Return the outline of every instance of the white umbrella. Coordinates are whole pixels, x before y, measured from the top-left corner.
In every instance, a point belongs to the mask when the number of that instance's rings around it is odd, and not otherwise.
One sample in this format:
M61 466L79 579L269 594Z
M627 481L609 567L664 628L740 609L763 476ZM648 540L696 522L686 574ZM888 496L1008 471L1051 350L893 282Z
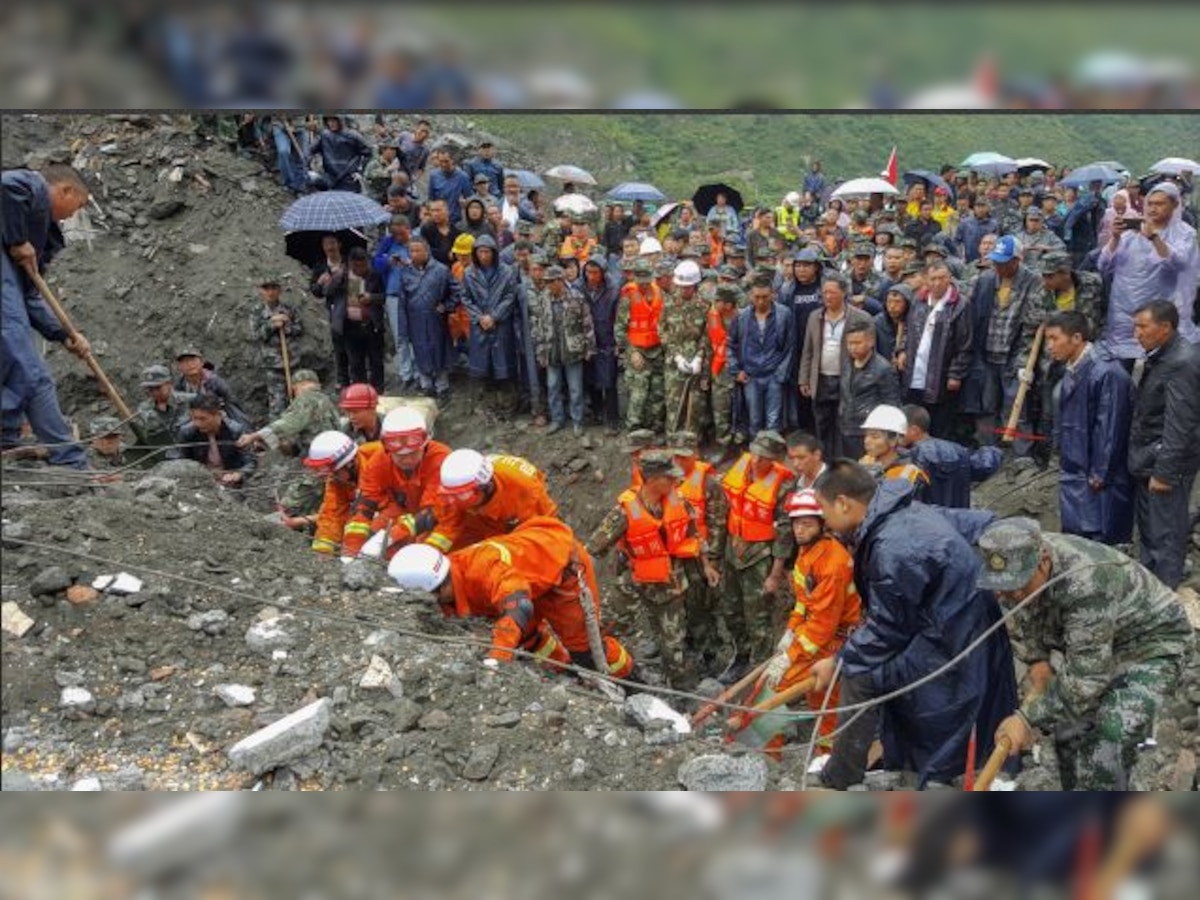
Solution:
M548 177L554 178L562 181L590 185L596 185L597 181L589 172L577 166L571 165L558 165L546 170L543 174Z
M569 194L558 197L553 203L554 209L558 211L566 211L572 214L584 215L596 212L597 208L594 202L584 195L580 194Z
M1195 174L1200 174L1200 163L1194 160L1178 157L1168 157L1157 162L1150 169L1151 173L1176 176L1187 170Z
M1048 170L1054 167L1051 164L1039 158L1026 157L1024 158L1018 158L1013 161L1019 170Z
M897 195L899 192L896 187L881 178L871 177L866 177L848 180L838 187L830 194L831 198L865 197L871 194Z

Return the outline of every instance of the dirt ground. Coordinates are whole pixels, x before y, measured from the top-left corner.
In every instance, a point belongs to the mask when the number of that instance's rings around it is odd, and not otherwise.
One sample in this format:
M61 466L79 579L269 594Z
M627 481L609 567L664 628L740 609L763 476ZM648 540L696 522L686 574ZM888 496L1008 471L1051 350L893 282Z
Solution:
M378 570L359 591L347 588L341 563L310 553L306 541L266 521L277 489L296 476L296 464L272 457L244 503L216 490L196 467L172 462L104 487L81 487L70 475L24 464L4 468L2 595L34 620L25 636L2 634L4 789L62 789L98 778L104 789L250 788L260 780L231 766L225 751L242 737L320 697L332 699L333 719L320 748L276 771L263 782L278 789L672 790L682 763L727 749L714 731L678 743L658 744L595 691L523 664L485 671L477 648L460 642L488 635L480 624L450 622L386 587ZM301 310L306 332L294 349L294 363L329 374L329 343L322 309L305 295L304 270L285 256L277 219L290 198L261 166L196 137L184 116L4 117L2 156L5 167L40 158L72 161L98 179L103 220L92 218L91 243L75 239L52 268L53 282L110 375L135 405L140 368L173 358L180 341L196 340L256 419L265 415L266 395L256 371L247 325L259 280L279 276ZM617 439L590 428L587 445L566 434L547 437L525 416L511 416L469 390L459 390L439 419L437 436L451 445L524 455L544 469L564 517L580 534L589 534L627 482L629 463ZM1170 786L1194 766L1200 679L1191 678L1179 693L1143 786ZM977 502L1004 514L1025 513L1057 528L1055 476L1005 469L977 493ZM95 384L75 360L56 347L49 350L65 411L81 426L108 409ZM95 577L122 571L144 579L140 593L79 598ZM794 787L799 753L769 767L767 787ZM375 656L396 676L391 690L358 686ZM253 688L250 705L230 706L213 692L218 684ZM267 646L246 632L266 618L275 627ZM1200 572L1200 540L1192 561Z

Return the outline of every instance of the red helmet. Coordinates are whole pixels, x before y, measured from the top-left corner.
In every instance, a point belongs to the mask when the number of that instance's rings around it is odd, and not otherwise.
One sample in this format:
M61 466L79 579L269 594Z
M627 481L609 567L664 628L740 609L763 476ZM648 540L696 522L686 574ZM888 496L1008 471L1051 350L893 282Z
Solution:
M790 518L795 518L811 516L823 518L823 510L818 501L815 492L810 489L806 489L794 492L785 499L785 510Z
M356 383L347 386L341 392L338 403L339 407L346 410L359 409L375 409L378 403L378 393L373 386L363 383Z

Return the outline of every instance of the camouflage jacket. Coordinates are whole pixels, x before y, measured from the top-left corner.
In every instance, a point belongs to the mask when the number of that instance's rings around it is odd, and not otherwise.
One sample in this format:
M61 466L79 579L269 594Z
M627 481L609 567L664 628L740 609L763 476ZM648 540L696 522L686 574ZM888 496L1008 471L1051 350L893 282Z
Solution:
M1060 720L1086 721L1095 713L1101 697L1128 666L1148 660L1182 656L1190 649L1193 631L1177 596L1140 565L1112 547L1071 535L1043 534L1043 540L1052 560L1051 578L1083 566L1093 564L1051 585L1043 594L1015 615L1012 621L1017 635L1018 653L1026 663L1049 660L1052 649L1061 651L1066 659L1043 694L1025 700L1021 710L1033 725L1045 728ZM1098 567L1095 563L1115 563Z
M172 395L165 409L160 410L151 400L147 399L140 404L135 417L130 424L140 444L161 447L176 444L178 429L188 421L188 404L195 395L176 391Z
M1092 330L1093 340L1103 332L1107 314L1108 298L1102 277L1095 273L1076 270L1071 273L1074 286L1074 300L1047 290L1046 307L1056 311L1077 310L1087 318Z
M699 355L703 372L709 357L709 343L707 339L707 315L708 305L698 295L689 300L682 299L676 291L664 293L664 307L659 327L662 344L668 360L668 370L673 370L673 357L679 355L690 361Z
M131 464L132 460L127 458L126 449L123 444L115 456L107 456L100 453L93 447L89 447L87 453L89 463L93 469L101 470L116 469L121 469Z
M282 439L291 442L299 452L304 453L312 439L322 431L339 429L340 418L337 409L329 398L317 387L304 392L293 400L282 415L259 432L273 450Z
M628 521L624 506L619 502L607 514L588 539L586 547L590 554L601 558L615 545L619 544L628 529ZM662 589L677 594L687 589L688 583L683 558L671 558L671 584L639 585L643 589ZM632 574L625 551L622 549L622 559L627 563L619 567L619 576L626 590L633 585ZM688 535L699 535L696 523L696 511L689 502L680 498L691 516L688 528ZM709 544L701 540L701 555L710 556ZM651 514L656 511L650 508Z
M283 360L279 336L280 330L273 327L270 321L272 316L281 313L288 315L289 320L282 330L289 341L300 336L303 331L297 308L289 302L281 301L275 308L269 307L264 302L258 302L250 315L250 332L252 339L258 344L260 361L267 369L282 370ZM290 357L295 360L295 348L289 345Z
M529 296L529 311L536 359L539 365L571 365L591 358L596 352L596 338L591 308L581 293L573 287L567 286L559 300L554 300L548 289L531 292Z
M1066 248L1062 240L1050 230L1044 228L1035 234L1031 234L1022 230L1017 233L1017 238L1022 245L1023 257L1027 264L1032 265L1043 253L1054 252L1065 252Z

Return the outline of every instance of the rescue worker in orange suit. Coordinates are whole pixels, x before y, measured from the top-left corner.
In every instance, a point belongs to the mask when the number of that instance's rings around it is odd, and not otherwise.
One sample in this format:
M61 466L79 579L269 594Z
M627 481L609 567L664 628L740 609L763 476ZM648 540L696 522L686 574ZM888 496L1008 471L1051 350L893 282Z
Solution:
M728 507L726 498L712 465L698 459L698 440L695 432L681 431L668 436L675 462L682 473L676 492L694 509L698 533L706 548L705 556L716 570L720 570L725 548ZM721 646L716 610L718 591L709 585L699 558L684 560L683 564L688 576L689 588L686 602L688 649L695 657L700 674L714 675L719 671Z
M429 544L411 544L400 549L389 563L388 574L403 589L433 592L444 615L451 617L482 617L494 620L492 643L485 665L493 666L512 659L517 648L549 662L576 665L595 670L583 604L589 603L599 621L599 595L592 559L565 522L551 517L532 517L507 534L498 535L446 555ZM633 659L621 643L611 636L602 636L606 673L621 679L633 672Z
M310 517L316 527L310 549L318 553L335 554L340 550L352 504L358 493L358 483L362 472L375 457L384 453L382 445L376 441L358 445L351 437L340 431L324 431L315 436L303 461L304 465L324 481L324 492L321 505L315 517Z
M557 505L546 490L544 473L523 458L505 455L485 456L472 449L458 449L447 456L441 468L434 527L423 540L445 553L468 546L488 538L509 533L521 523L538 516L557 517Z
M822 509L812 489L792 493L784 503L798 551L792 575L795 602L785 630L763 676L765 685L773 691L781 692L804 680L815 661L835 655L861 619L860 599L853 579L853 561L851 555L839 541L825 530ZM836 728L836 716L824 716L819 725L818 754L828 754L830 747L829 737ZM807 694L807 708L815 711L821 709L825 691ZM826 706L831 709L839 706L836 686Z
M378 393L372 385L364 383L355 383L344 388L339 397L338 405L345 417L344 432L358 444L380 440L382 431L382 419L377 412L378 400Z
M863 422L863 443L866 453L859 462L880 480L898 479L914 485L916 499L924 500L930 481L928 474L913 462L909 452L901 445L907 430L907 415L900 408L889 405L882 405L874 408Z
M720 582L720 573L708 557L706 544L700 536L696 513L675 489L682 474L669 451L651 451L642 453L639 461L643 482L639 489L622 492L615 507L609 512L588 541L588 551L600 557L615 545L625 557L629 567L622 573L627 595L636 597L646 617L652 637L659 647L665 680L669 686L679 689L691 688L697 680L692 661L685 652L687 640L688 561L698 561L703 576L713 588Z
M630 487L635 490L641 486L641 474L638 461L642 453L654 448L658 440L658 436L652 431L648 429L639 429L629 432L626 436L625 449L631 459L631 482Z
M725 560L725 577L721 613L737 654L725 678L735 680L749 668L752 660L763 660L773 654L775 636L783 626L790 605L784 598L786 570L794 551L791 529L785 508L786 497L794 490L795 476L783 463L786 456L786 442L777 432L767 430L758 433L749 448L727 472L721 483L729 504Z
M661 290L653 281L653 267L647 259L638 259L633 265L634 281L622 288L615 329L618 352L624 363L628 393L627 412L627 430L644 428L660 433L665 431L665 404L664 355L659 328L664 305Z
M357 556L371 536L385 529L389 530L388 545L402 544L429 531L434 522L433 510L437 500L439 469L450 453L450 447L430 439L427 423L422 413L411 407L400 407L385 415L381 432L382 453L376 455L360 472L358 496L353 503L342 541L342 555Z

